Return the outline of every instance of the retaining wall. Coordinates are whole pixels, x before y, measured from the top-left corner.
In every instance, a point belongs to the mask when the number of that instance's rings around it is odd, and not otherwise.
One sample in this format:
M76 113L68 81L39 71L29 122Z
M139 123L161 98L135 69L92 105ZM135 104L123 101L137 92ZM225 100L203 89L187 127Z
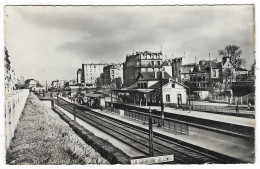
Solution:
M25 89L21 90L17 90L10 93L9 92L5 99L5 136L6 150L8 150L10 145L11 140L14 135L14 132L15 130L20 117L25 105L27 99L29 94L29 90L28 89Z

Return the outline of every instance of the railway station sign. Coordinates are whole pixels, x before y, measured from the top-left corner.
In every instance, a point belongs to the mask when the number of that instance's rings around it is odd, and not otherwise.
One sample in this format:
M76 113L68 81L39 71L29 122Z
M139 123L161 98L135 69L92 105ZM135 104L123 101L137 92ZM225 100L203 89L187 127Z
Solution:
M156 164L161 163L174 161L174 155L167 155L165 156L150 157L146 158L135 159L131 160L131 165L143 165Z

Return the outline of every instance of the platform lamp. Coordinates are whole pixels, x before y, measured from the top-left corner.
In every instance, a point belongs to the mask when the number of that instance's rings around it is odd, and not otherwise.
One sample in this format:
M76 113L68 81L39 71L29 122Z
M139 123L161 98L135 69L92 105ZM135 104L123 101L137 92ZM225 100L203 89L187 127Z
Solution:
M110 90L111 96L111 111L113 111L113 100L112 91L113 85L112 87L113 83L113 79L111 78Z

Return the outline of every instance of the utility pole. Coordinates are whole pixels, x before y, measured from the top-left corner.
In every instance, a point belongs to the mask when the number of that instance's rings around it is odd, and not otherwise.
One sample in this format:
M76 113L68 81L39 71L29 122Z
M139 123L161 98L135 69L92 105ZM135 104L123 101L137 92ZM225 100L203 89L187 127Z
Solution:
M160 74L160 85L161 99L161 124L158 125L160 126L164 126L164 110L163 95L162 80L162 73L163 73L161 69Z
M151 113L151 110L149 106L149 153L151 157L154 156L154 152L153 141L153 121Z
M190 101L191 103L190 94L190 88L188 88L189 92L189 114L191 111L191 104Z
M59 92L57 95L57 107L59 107Z
M111 98L111 111L113 111L113 103L112 90L112 84L113 80L111 78L111 86L110 84L111 88L110 86Z
M76 122L76 103L75 105L76 99L74 99L73 109L74 115L74 122Z
M48 91L47 80L46 81L46 93L48 93Z

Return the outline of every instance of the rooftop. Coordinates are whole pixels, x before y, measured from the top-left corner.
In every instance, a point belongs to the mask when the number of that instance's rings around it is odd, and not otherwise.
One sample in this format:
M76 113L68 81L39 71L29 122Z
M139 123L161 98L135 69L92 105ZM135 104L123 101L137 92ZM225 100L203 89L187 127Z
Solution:
M146 81L147 80L153 80L161 78L160 77L160 72L141 72L140 75L143 75ZM168 79L172 77L166 72L164 72L164 77L161 79ZM157 78L155 78L155 74L157 74Z

